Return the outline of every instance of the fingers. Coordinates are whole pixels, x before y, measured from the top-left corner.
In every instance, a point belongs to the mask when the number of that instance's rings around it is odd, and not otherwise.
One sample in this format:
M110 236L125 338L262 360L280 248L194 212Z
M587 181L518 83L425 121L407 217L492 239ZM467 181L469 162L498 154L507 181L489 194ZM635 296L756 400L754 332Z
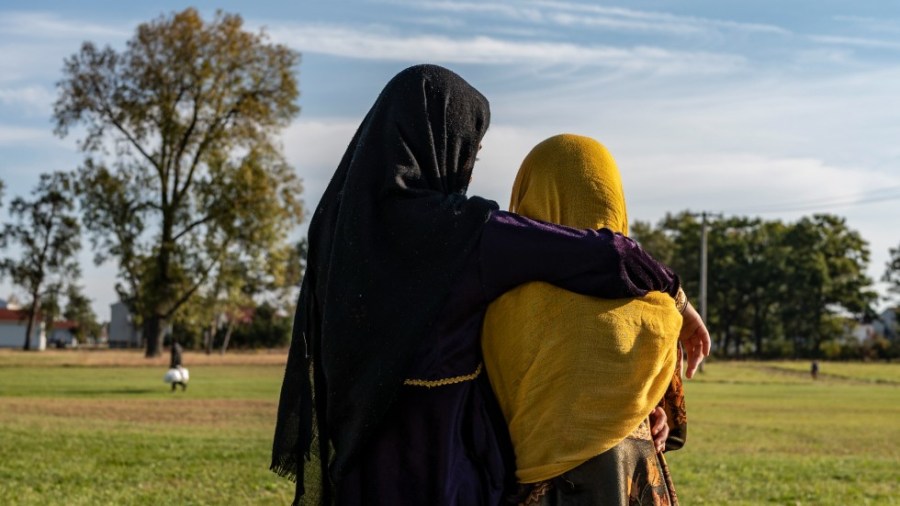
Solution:
M692 378L704 357L709 356L711 340L709 333L700 316L689 302L683 313L684 317L680 335L680 339L687 353L687 366L685 374L688 379Z
M669 433L669 428L667 422L667 416L664 410L660 407L657 407L650 413L651 433L654 445L658 452L664 451L665 447L665 442Z
M651 433L654 437L667 426L667 417L665 411L661 407L657 407L650 413Z
M711 347L711 337L705 325L698 329L702 331L701 340L701 344L702 352L704 357L708 357L710 353Z
M688 353L687 367L685 373L685 374L688 379L692 379L702 359L698 353L696 348L692 347Z

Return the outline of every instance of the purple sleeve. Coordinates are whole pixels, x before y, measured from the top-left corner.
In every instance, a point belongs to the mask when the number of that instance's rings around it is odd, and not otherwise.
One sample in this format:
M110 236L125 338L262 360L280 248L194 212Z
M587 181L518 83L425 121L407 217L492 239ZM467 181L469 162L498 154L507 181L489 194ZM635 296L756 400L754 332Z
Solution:
M648 291L663 291L674 297L681 282L674 272L654 259L631 239L606 229L592 230L578 229L530 219L509 212L495 211L484 227L480 244L480 261L482 280L488 300L492 300L515 286L532 281L543 281L577 293L606 298L625 298L645 295Z

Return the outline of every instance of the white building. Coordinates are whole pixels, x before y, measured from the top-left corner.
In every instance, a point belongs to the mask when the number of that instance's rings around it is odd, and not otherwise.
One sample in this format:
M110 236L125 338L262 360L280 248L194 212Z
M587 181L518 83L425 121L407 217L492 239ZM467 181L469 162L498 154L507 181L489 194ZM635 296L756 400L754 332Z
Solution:
M127 305L121 301L111 304L111 316L108 328L108 343L110 348L117 348L142 347L142 340L141 331L135 327L131 313Z
M19 309L12 309L0 308L0 348L23 348L25 343L28 321L27 311ZM47 342L43 323L40 317L37 317L37 324L33 330L30 345L30 350L45 350Z

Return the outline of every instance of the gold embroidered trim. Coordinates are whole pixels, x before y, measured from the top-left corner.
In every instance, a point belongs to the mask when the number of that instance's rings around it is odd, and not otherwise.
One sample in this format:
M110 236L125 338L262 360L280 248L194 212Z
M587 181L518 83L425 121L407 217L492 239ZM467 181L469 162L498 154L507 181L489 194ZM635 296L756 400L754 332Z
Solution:
M436 380L410 379L405 379L403 383L405 385L431 388L460 383L473 380L482 373L483 364L479 363L478 367L472 374L452 377Z
M544 481L534 484L533 485L528 496L524 501L519 503L518 506L535 506L539 505L543 497L547 495L552 490L553 486L552 481Z

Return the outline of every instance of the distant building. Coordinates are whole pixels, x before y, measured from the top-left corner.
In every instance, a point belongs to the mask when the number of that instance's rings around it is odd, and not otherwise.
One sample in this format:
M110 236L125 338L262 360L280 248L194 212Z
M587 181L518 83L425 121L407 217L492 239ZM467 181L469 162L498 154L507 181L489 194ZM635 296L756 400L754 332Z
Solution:
M900 313L900 307L895 308L888 308L883 311L873 323L873 325L876 331L888 339L894 341L898 339L898 313Z
M0 308L0 348L23 348L27 331L28 321L28 316L27 311L20 309L14 309ZM42 350L46 349L47 341L42 320L38 314L37 322L32 332L30 345L30 349L35 350Z
M876 334L876 329L871 323L860 323L853 321L851 324L850 334L857 342L862 343L873 338Z
M111 305L111 316L107 331L108 333L108 344L110 348L130 348L143 347L142 338L140 329L136 328L133 321L133 317L127 305L123 302L119 301Z
M79 326L77 322L73 321L58 321L53 323L53 327L50 332L48 340L48 345L52 347L67 348L72 348L77 347L79 343L75 333Z

